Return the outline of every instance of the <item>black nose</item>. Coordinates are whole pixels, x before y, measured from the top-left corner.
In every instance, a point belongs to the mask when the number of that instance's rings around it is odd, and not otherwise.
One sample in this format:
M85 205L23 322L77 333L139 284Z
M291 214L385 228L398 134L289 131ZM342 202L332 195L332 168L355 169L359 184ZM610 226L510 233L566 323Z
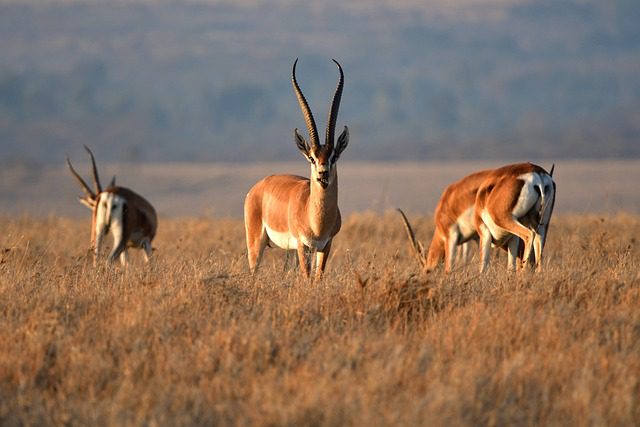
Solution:
M323 172L319 172L319 176L324 179L329 177L329 172L327 171L321 171Z

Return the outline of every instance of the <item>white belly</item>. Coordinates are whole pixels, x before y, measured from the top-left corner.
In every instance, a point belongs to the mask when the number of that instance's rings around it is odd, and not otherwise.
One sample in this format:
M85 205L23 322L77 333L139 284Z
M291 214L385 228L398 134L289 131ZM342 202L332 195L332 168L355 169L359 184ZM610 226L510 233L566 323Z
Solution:
M281 232L275 231L271 229L265 224L264 225L265 229L268 237L271 243L280 248L289 250L297 248L298 242L296 238L292 236L289 232Z
M474 222L474 207L471 207L466 210L457 218L456 223L461 235L461 241L463 242L468 240L476 235L476 230Z

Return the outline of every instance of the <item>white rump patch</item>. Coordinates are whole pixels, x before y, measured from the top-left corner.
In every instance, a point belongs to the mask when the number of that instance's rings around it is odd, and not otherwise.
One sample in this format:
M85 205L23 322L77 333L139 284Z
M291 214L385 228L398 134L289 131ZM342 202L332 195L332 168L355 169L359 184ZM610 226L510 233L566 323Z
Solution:
M535 190L543 185L541 177L536 173L531 172L519 176L518 179L519 179L525 182L520 192L517 202L512 211L515 218L520 218L527 214L530 210L538 201L540 197L539 193Z
M100 196L97 203L96 222L96 234L100 233L106 226L113 227L121 227L122 225L123 208L125 202L123 198L112 193L103 192Z

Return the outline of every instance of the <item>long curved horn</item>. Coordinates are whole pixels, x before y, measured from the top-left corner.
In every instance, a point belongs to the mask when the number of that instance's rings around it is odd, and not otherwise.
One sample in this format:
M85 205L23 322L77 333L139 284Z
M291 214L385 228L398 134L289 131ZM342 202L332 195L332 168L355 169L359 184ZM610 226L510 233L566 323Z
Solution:
M79 183L86 195L90 197L91 199L95 199L96 198L96 194L92 191L88 185L80 176L75 170L72 165L68 156L67 154L66 159L66 160L69 170Z
M329 114L326 131L326 137L325 144L333 148L336 123L342 93L344 84L344 76L342 68L340 64L334 59L332 59L337 66L339 70L340 74L340 78L334 94Z
M317 128L311 111L309 106L297 82L295 74L298 59L296 59L293 65L292 82L296 96L304 117L309 134L310 142L311 147L316 148L319 143Z
M399 208L396 210L401 214L409 242L412 249L416 258L423 269L426 268L426 258L424 248L421 242L416 241L414 232L406 216L403 211Z
M102 193L102 188L100 182L96 165L94 156L91 150L85 145L84 146L85 150L89 153L91 160L92 164L93 180L96 191L97 194Z

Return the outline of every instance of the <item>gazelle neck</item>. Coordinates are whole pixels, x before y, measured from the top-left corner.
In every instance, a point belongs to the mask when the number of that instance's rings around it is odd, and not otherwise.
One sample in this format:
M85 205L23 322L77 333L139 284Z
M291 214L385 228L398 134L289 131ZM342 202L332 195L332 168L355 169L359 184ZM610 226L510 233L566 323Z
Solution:
M310 193L308 211L309 221L310 227L315 236L319 236L323 235L332 229L335 223L338 213L338 180L337 173L328 186L324 188L316 181L312 179L310 183Z

